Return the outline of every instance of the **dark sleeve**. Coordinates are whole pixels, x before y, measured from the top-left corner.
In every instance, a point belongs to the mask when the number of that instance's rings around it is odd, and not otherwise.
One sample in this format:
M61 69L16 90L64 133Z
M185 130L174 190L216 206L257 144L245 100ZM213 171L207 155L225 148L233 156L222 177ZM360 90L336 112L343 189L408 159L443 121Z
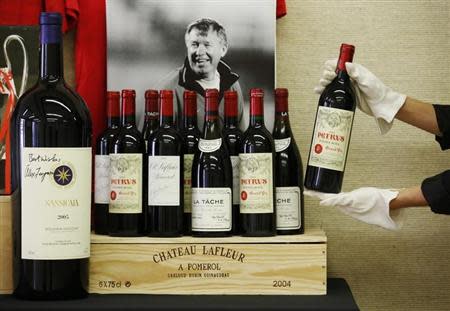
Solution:
M448 170L435 176L428 178L423 181L421 186L422 192L429 205L431 209L434 213L443 214L450 214L450 170Z
M436 140L440 145L442 150L445 150L450 149L450 105L440 105L434 104L436 105L433 105L436 115L438 125L439 129L442 134L442 136L436 136Z

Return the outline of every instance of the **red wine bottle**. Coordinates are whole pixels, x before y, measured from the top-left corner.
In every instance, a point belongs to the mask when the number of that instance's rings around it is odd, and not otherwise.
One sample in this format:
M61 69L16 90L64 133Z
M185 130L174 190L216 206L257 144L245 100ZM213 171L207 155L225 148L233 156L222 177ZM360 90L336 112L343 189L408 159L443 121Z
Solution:
M240 160L240 212L241 234L245 236L272 236L276 234L276 210L274 209L275 197L275 189L274 180L276 180L274 163L275 157L275 148L272 136L265 126L264 119L264 105L263 98L264 94L262 89L251 89L250 96L250 123L248 128L243 135L241 153L239 154Z
M232 234L232 170L231 163L226 145L221 134L220 123L218 111L218 103L219 93L217 89L207 89L205 93L205 115L203 133L198 145L198 149L195 154L192 169L192 236L228 236Z
M184 217L183 221L185 234L191 234L191 222L192 200L191 192L192 178L192 166L194 155L198 147L198 142L201 136L201 133L197 125L197 95L194 91L184 91L183 115L182 126L180 132L183 139L184 167Z
M354 46L346 44L342 44L339 58L336 70L337 76L325 89L321 95L319 101L311 144L308 162L305 177L305 187L312 190L330 193L339 193L341 190L353 122L354 114L356 103L354 94L351 87L351 82L345 67L345 62L352 62L355 48Z
M148 182L147 225L148 234L151 236L181 236L183 231L183 142L181 137L176 130L174 122L173 105L173 90L160 90L160 127L152 136L148 144L147 162Z
M109 231L109 235L114 236L139 236L144 234L143 193L143 155L145 147L142 136L136 126L135 117L135 99L136 95L135 90L122 90L121 125L120 131L113 143L110 150L110 165L111 169L110 176Z
M301 156L293 135L290 124L288 110L288 90L284 88L277 88L275 91L275 121L273 135L276 151L275 162L276 180L275 178L276 197L277 234L299 234L304 233L304 209L303 186L303 170Z
M243 133L239 128L238 121L237 91L224 91L224 125L222 132L230 157L232 167L233 187L232 210L233 230L232 234L239 234L239 218L240 216L239 211L240 196L239 162L239 155L241 148L242 137Z
M107 128L97 139L95 159L95 174L94 185L95 183L94 200L95 204L94 209L94 229L96 234L108 234L108 216L110 192L110 164L109 151L113 142L120 130L120 92L112 91L107 91Z
M145 142L147 142L152 134L158 129L159 125L159 120L158 97L158 91L154 90L146 90L145 95L145 114L144 125L142 131L143 137Z
M20 98L13 113L10 126L12 146L13 186L17 191L17 199L13 208L14 256L14 295L19 298L40 300L49 299L69 299L87 296L88 276L88 267L90 252L91 173L92 149L91 145L92 129L90 114L81 97L65 85L63 72L62 19L60 14L48 12L40 14L40 74L36 85Z

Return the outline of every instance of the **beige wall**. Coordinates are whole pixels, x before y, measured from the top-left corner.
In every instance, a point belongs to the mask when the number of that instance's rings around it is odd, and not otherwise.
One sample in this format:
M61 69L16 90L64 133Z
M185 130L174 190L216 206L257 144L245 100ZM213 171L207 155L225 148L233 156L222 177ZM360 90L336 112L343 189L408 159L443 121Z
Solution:
M364 64L380 77L390 87L417 98L431 102L450 103L450 53L449 34L450 3L445 0L379 0L375 1L311 0L287 0L288 15L277 23L277 85L290 89L291 121L305 163L307 159L318 96L311 91L318 80L323 62L327 59L337 57L340 43L344 42L356 44L355 62ZM406 211L406 221L402 230L394 232L357 222L332 208L319 207L317 200L306 198L306 227L311 228L323 228L329 237L329 277L344 277L350 285L359 306L363 310L450 310L450 216L434 215L428 208L416 208ZM357 110L344 183L344 191L363 186L401 188L419 184L424 178L450 168L450 152L441 152L433 136L397 121L391 132L384 136L380 136L373 120ZM73 85L73 56L70 51L73 38L71 33L66 39L66 75Z
M355 62L364 64L392 88L428 102L450 103L450 65L449 24L450 2L445 0L438 1L398 0L387 1L287 0L288 15L277 23L277 86L290 88L291 121L305 163L307 159L318 96L311 92L319 78L323 61L337 56L340 43L344 42L356 44ZM322 227L329 237L329 277L344 277L350 285L358 304L362 310L450 310L450 216L435 215L427 208L416 208L406 211L406 221L402 230L393 232L358 222L344 215L332 208L320 207L317 200L306 198L306 227L311 228ZM399 188L420 184L424 178L450 168L450 152L441 152L433 136L400 122L396 121L391 132L384 136L380 136L374 120L357 110L344 183L344 191L363 186Z

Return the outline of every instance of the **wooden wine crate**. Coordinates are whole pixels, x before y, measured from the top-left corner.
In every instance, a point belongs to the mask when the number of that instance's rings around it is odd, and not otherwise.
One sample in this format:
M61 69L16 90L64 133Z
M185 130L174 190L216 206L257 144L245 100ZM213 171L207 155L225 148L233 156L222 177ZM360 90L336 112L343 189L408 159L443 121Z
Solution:
M12 293L12 259L13 254L12 219L12 203L16 196L15 193L14 195L4 196L0 196L0 294L7 294Z
M120 238L96 235L91 236L90 283L89 289L91 293L113 294L120 293L173 294L270 295L326 295L326 236L321 230L311 230L301 235L249 238L245 237L207 238L182 237L178 238Z

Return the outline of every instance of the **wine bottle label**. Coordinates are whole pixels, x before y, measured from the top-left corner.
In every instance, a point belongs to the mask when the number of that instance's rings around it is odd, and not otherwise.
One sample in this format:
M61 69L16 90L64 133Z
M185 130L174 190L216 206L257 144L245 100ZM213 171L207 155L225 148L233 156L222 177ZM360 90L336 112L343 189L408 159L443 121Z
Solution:
M192 209L192 196L191 192L192 180L191 176L192 174L192 167L194 155L192 154L185 154L184 157L184 213L191 213Z
M110 159L109 155L95 155L95 183L94 202L98 204L109 204L110 188Z
M180 156L149 156L148 161L148 205L173 206L178 206L181 204L180 199Z
M111 167L110 188L110 197L109 212L116 214L137 214L142 213L142 190L143 184L142 177L143 155L136 153L131 153L127 154L110 154Z
M248 153L239 155L240 159L240 213L273 213L274 209L273 194L273 164L272 153Z
M239 204L240 202L240 160L239 156L230 156L232 166L233 182L233 192L232 196L233 198L232 203L235 205Z
M232 197L232 192L230 188L192 188L192 231L230 231L232 226L232 208L231 203Z
M317 114L316 123L313 135L308 165L340 171L344 171L345 164L348 148L353 120L354 112L341 109L319 106Z
M274 139L275 147L276 152L280 152L285 150L289 147L291 140L291 139L290 137L283 139Z
M198 147L200 151L208 153L210 153L220 149L222 143L222 139L220 138L216 139L208 140L204 139L200 139L199 142Z
M43 260L56 260L86 258L90 256L90 219L91 197L91 163L92 159L91 148L37 148L23 147L21 170L22 176L21 187L21 218L22 228L21 255L22 259Z
M302 209L300 195L301 195L299 187L276 187L276 202L277 230L282 230L299 229L301 225L301 215L300 210Z

